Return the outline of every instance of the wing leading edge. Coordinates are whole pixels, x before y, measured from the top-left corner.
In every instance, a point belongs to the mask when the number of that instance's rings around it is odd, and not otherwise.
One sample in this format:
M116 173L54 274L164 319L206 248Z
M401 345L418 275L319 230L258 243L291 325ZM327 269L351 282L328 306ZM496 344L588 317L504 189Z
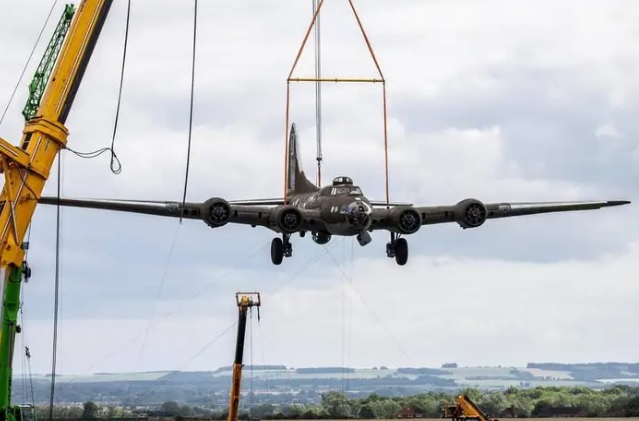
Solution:
M229 223L257 226L262 226L281 233L283 229L317 229L316 224L321 224L318 212L310 210L298 209L297 221L286 220L284 226L280 222L285 220L283 212L287 211L281 206L267 206L275 204L268 201L228 201L221 198L211 198L203 202L186 202L183 206L182 202L105 199L97 200L48 197L41 197L38 202L42 204L115 211L150 215L175 218L202 220L212 228L220 227Z
M204 202L188 202L183 205L179 202L165 201L137 201L110 199L96 200L43 197L38 202L42 204L116 211L186 219L200 219L212 227L218 227L230 223L267 227L277 232L321 229L323 224L318 211L299 209L286 209L281 201L277 199L227 201L220 198L211 198ZM465 199L454 205L438 206L418 206L414 207L409 204L395 204L389 209L373 208L371 230L386 229L406 234L414 233L423 225L455 222L463 228L475 228L481 226L486 220L527 215L573 211L593 210L602 208L631 204L626 200L540 202L516 202L484 203L476 199ZM296 221L288 220L284 223L285 212L298 212ZM379 206L386 206L380 202Z
M402 206L389 209L374 209L373 214L374 221L371 228L376 230L385 229L405 233L412 233L418 230L420 226L434 224L455 222L464 228L475 228L481 226L486 220L546 213L590 210L630 204L632 202L625 200L579 201L547 202L518 202L484 203L476 199L465 199L454 205L440 206Z

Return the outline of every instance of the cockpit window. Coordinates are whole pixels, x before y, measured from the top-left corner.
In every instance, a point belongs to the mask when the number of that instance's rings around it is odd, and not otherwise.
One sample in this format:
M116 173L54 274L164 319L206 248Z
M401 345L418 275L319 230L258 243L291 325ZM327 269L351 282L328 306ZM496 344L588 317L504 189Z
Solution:
M362 193L360 188L359 187L347 186L344 186L340 187L333 187L331 190L331 195L345 195L349 194L356 195L361 195Z

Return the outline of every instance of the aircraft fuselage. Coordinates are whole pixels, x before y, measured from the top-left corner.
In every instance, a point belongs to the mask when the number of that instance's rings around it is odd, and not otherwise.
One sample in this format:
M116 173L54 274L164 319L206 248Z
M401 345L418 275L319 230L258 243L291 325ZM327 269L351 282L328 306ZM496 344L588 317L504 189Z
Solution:
M287 203L300 209L315 210L320 212L320 220L327 233L334 235L347 236L357 235L370 227L372 220L371 216L372 208L370 201L363 195L359 187L351 185L326 186L315 192L295 194L288 197Z

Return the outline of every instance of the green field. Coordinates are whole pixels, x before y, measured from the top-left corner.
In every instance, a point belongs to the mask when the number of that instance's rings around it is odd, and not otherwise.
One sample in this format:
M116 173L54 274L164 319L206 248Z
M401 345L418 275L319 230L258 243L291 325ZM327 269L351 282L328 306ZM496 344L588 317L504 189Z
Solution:
M442 369L440 373L428 375L432 377L453 381L456 387L462 387L486 389L503 388L510 386L526 387L547 386L583 386L593 388L601 388L611 383L622 383L639 386L639 373L622 371L623 366L613 371L601 371L601 375L589 375L588 371L572 371L557 369L544 369L521 367L460 367ZM420 375L414 373L400 372L395 368L353 368L351 372L342 372L338 370L329 371L301 372L293 368L280 368L252 369L245 367L243 377L271 381L328 380L332 379L369 380L388 378L402 378L415 381ZM175 376L169 371L157 371L153 372L127 373L65 374L56 376L59 383L72 382L77 383L94 383L159 381L164 378ZM212 372L184 373L179 377L183 379L196 374L200 381L207 377L214 380L230 379L232 371L225 367ZM34 375L34 380L49 380L48 376Z

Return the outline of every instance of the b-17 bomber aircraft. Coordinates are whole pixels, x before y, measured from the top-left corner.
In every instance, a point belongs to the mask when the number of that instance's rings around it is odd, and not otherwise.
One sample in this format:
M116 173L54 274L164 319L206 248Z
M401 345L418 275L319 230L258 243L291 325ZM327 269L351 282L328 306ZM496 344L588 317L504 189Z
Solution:
M236 200L232 201L214 197L200 203L188 203L173 202L69 199L43 196L38 202L45 204L110 210L188 219L201 219L212 228L218 228L230 223L265 227L281 235L273 239L271 245L271 259L273 264L280 265L285 257L292 256L291 236L298 232L302 238L309 231L315 244L327 244L333 236L356 236L360 245L364 246L371 242L370 232L377 230L386 230L390 232L390 240L385 247L388 258L395 258L397 265L405 265L408 258L408 243L402 236L414 234L424 225L455 222L464 229L480 227L488 219L492 219L554 212L587 210L629 204L624 200L565 202L509 203L485 203L473 198L464 199L453 205L437 206L417 206L407 203L391 203L370 201L348 175L334 178L331 185L318 187L306 177L298 156L299 147L294 123L290 132L287 161L288 165L287 200L282 199Z

